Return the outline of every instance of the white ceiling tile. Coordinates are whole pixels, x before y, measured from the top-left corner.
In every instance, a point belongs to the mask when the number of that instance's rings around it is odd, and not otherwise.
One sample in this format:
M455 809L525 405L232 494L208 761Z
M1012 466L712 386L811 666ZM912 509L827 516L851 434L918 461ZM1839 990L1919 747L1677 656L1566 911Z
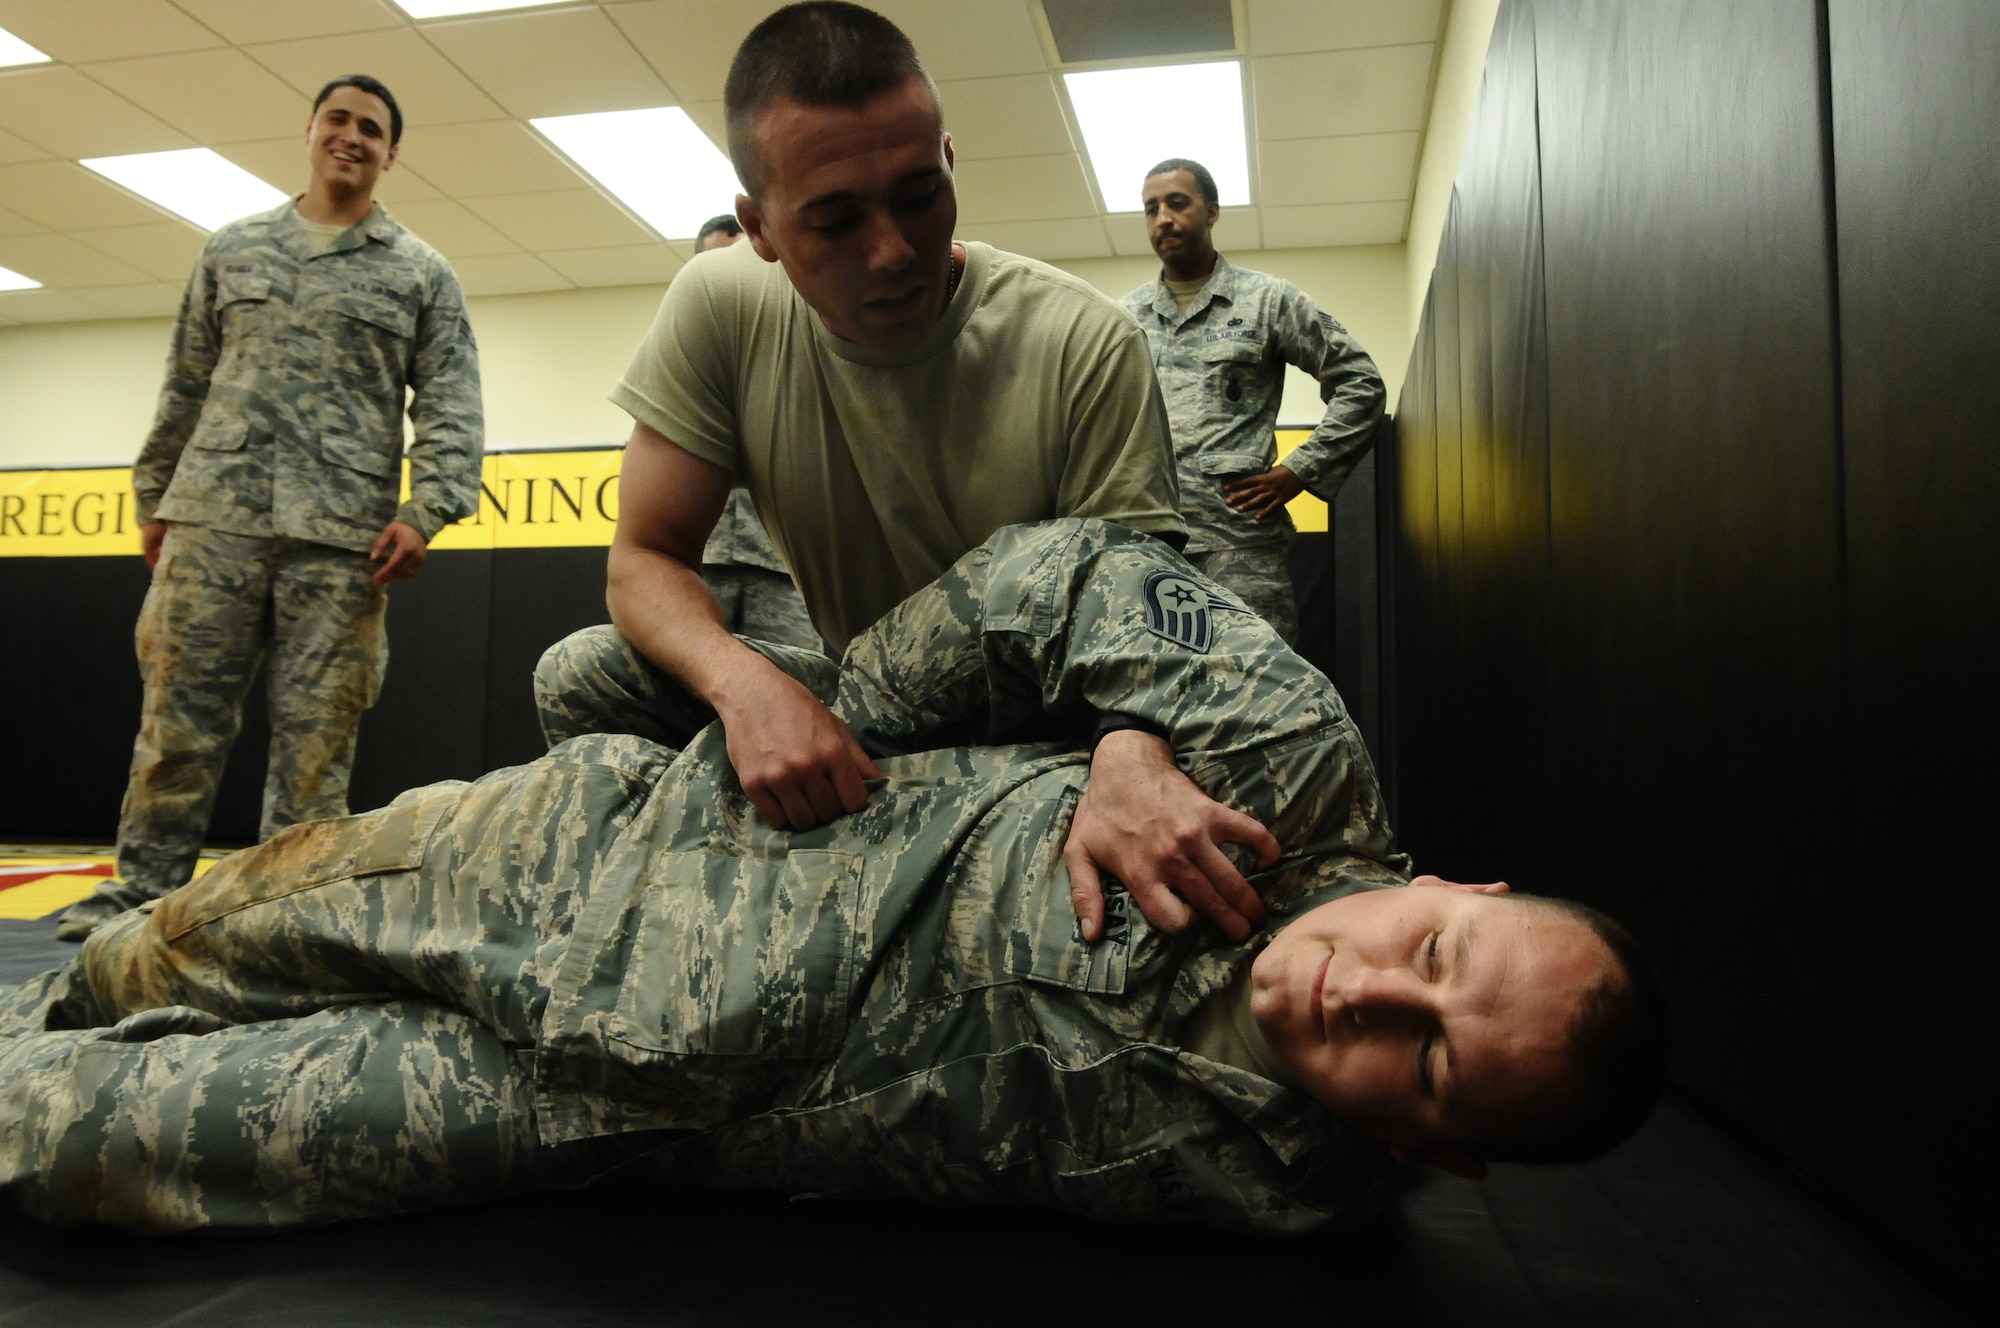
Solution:
M391 210L396 220L449 258L518 253L521 248L458 202L444 199L405 203Z
M309 180L308 152L302 126L300 133L252 142L219 143L212 149L219 155L250 172L274 187L293 194L302 192ZM392 168L381 179L397 173L397 168Z
M1152 256L1152 250L1147 237L1143 214L1114 214L1104 218L1104 225L1113 247L1114 253L1120 256Z
M307 3L266 0L175 0L177 6L237 45L400 27L407 20L380 0L311 0Z
M0 237L35 233L46 228L36 221L5 208L0 208Z
M579 188L570 190L462 198L465 207L529 250L577 249L645 244L657 238L594 188Z
M940 84L940 97L956 154L963 160L1076 152L1051 75L1043 74L984 79L958 80Z
M1433 46L1421 45L1262 58L1252 61L1257 136L1264 141L1322 136L1421 130L1427 117Z
M386 30L247 46L245 52L310 98L336 76L360 72L376 78L390 89L404 115L406 143L416 129L434 125L505 118L506 112L411 28Z
M576 188L584 179L523 126L510 120L483 123L433 126L420 136L407 135L402 154L409 165L451 197L462 197Z
M308 98L238 50L220 49L83 65L82 72L201 142L270 137L286 132L303 133L312 110Z
M1405 201L1294 207L1265 208L1263 227L1267 249L1400 243L1404 237L1408 205Z
M467 296L505 295L572 288L572 283L533 256L524 254L467 257L452 264Z
M421 34L514 116L527 118L674 104L676 97L615 25L593 7L515 14L458 22L425 24Z
M393 208L412 202L444 198L444 194L398 157L398 161L378 178L374 198Z
M1248 0L1251 54L1265 55L1437 41L1440 36L1443 0Z
M936 81L1046 72L1047 60L1026 3L1019 0L999 4L989 0L878 0L870 6L891 19L909 36L926 70Z
M986 242L997 248L1046 261L1111 256L1112 248L1100 219L1091 217L995 223L960 229L959 238Z
M16 136L0 130L0 163L7 163L48 158L51 154Z
M11 210L55 230L156 223L165 219L165 214L71 162L51 160L0 166L0 196Z
M176 316L184 290L180 284L163 282L93 287L75 291L76 298L96 310L99 317L120 319Z
M665 244L655 244L541 252L536 255L579 287L667 284L685 261Z
M1095 213L1096 208L1079 156L1067 154L960 162L955 171L960 221L965 224L1071 218Z
M1407 198L1411 191L1420 136L1414 132L1262 142L1259 146L1262 205L1268 208L1292 205L1382 201Z
M69 63L183 51L226 45L223 39L165 0L0 0L0 26L58 60Z
M0 315L19 323L35 323L102 319L107 317L101 310L68 292L53 288L13 292L0 292Z
M0 74L0 127L59 157L78 158L183 148L195 145L187 136L72 68L43 67Z
M205 244L206 234L183 222L158 222L150 225L74 230L69 234L89 247L164 281L178 284L185 282Z
M636 3L607 3L602 8L682 102L721 101L728 67L740 42L764 15L762 7L709 3L705 0L640 0Z
M682 109L720 151L727 153L727 126L723 103L718 100L698 103L684 103Z
M33 278L50 287L67 287L138 283L152 280L151 274L104 255L66 234L40 233L0 239L0 265Z
M1212 240L1219 250L1249 250L1264 247L1262 223L1262 208L1246 207L1222 208L1212 232Z

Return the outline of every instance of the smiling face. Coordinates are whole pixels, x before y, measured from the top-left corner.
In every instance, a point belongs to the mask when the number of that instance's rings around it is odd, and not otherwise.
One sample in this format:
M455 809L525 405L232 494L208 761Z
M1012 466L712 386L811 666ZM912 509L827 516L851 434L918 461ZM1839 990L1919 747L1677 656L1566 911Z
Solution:
M1209 232L1220 214L1216 204L1207 200L1193 174L1183 168L1150 175L1143 184L1142 198L1151 246L1176 281L1206 274L1213 266L1213 248Z
M1422 876L1406 888L1359 892L1314 909L1286 926L1253 963L1251 1009L1266 1040L1299 1085L1355 1130L1390 1144L1407 1157L1475 1173L1478 1159L1465 1143L1535 1113L1571 1107L1568 1029L1580 997L1593 983L1618 971L1611 953L1586 926L1556 910L1500 897L1506 886L1462 886Z
M873 351L893 353L918 346L941 316L946 302L956 208L949 135L940 132L936 101L925 79L914 77L855 108L813 106L782 98L759 111L755 131L762 184L758 198L739 198L738 216L759 256L781 263L794 286L834 335Z
M394 163L398 148L390 143L391 112L381 98L348 84L335 87L312 115L306 131L310 169L315 187L337 197L370 196L380 174Z

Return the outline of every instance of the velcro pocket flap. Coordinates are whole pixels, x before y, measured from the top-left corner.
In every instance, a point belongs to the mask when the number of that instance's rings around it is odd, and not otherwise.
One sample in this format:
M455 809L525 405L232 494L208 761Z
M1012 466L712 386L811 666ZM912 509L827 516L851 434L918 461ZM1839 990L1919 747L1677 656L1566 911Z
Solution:
M319 440L321 454L326 461L373 476L384 477L395 474L401 457L378 443L339 434L322 434Z

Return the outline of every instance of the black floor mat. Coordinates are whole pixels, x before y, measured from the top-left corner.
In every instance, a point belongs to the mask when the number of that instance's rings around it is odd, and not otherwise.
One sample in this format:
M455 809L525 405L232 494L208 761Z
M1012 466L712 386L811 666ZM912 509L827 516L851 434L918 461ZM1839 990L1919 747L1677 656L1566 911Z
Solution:
M438 1215L259 1239L136 1239L100 1232L52 1232L11 1213L0 1215L0 1325L245 1325L522 1325L527 1326L853 1324L1020 1325L1305 1322L1340 1325L1477 1325L1481 1328L1644 1328L1649 1325L1738 1325L1749 1328L1964 1324L1900 1267L1681 1105L1671 1100L1634 1142L1599 1164L1542 1170L1502 1168L1483 1186L1439 1176L1416 1187L1384 1224L1361 1236L1264 1242L1197 1232L1102 1228L1026 1211L940 1212L904 1206L791 1204L765 1197L682 1193L566 1195Z

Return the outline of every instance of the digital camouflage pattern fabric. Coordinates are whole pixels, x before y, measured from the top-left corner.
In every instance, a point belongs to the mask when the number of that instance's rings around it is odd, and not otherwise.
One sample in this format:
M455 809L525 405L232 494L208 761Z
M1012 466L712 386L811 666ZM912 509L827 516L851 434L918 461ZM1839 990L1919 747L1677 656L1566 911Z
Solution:
M77 963L0 1000L0 1185L45 1221L111 1220L140 1230L261 1229L382 1213L606 1176L650 1185L772 1188L797 1195L896 1195L940 1204L1033 1203L1114 1222L1192 1222L1273 1234L1362 1221L1384 1205L1396 1175L1383 1151L1297 1091L1181 1049L1178 1029L1287 919L1345 892L1405 883L1367 756L1333 688L1247 612L1219 613L1205 653L1160 633L1144 611L1149 577L1194 575L1165 545L1117 526L1073 520L1004 529L860 638L839 666L808 651L770 650L835 709L886 766L865 810L798 835L765 828L733 781L719 725L691 731L681 751L631 734L578 736L530 766L414 791L372 815L295 828L90 938ZM1114 891L1105 940L1079 940L1059 855L1089 762L1074 740L1107 708L1161 724L1197 784L1272 826L1286 853L1253 878L1273 911L1257 936L1238 946L1207 930L1164 936ZM700 714L655 707L661 731Z
M186 882L205 840L227 753L239 730L243 703L262 655L267 668L266 689L272 732L259 835L261 840L294 823L344 815L360 717L378 697L387 663L386 590L369 583L377 565L348 550L285 539L259 539L177 524L170 527L136 629L145 704L118 828L118 877L138 895L126 907Z
M1287 363L1318 379L1327 410L1316 430L1283 461L1310 491L1329 502L1370 444L1384 410L1385 390L1375 364L1343 327L1292 284L1272 275L1236 267L1219 254L1209 280L1184 316L1160 278L1127 294L1120 303L1144 329L1165 399L1173 437L1183 515L1189 527L1188 553L1286 543L1294 525L1282 510L1261 523L1228 507L1223 498L1223 480L1266 471L1277 463L1275 433Z
M1272 626L1288 645L1297 642L1298 618L1286 547L1281 544L1234 548L1214 548L1189 554L1188 561L1207 578L1224 588Z
M324 252L316 251L291 202L226 226L211 236L191 276L175 330L156 419L133 470L137 519L193 524L240 535L288 537L366 552L390 519L401 519L427 537L477 510L483 430L478 360L458 283L446 259L398 225L379 205ZM399 505L406 389L411 389L410 500Z
M702 553L702 578L721 609L724 625L738 635L810 649L821 646L803 600L783 560L760 521L746 489L733 488Z

